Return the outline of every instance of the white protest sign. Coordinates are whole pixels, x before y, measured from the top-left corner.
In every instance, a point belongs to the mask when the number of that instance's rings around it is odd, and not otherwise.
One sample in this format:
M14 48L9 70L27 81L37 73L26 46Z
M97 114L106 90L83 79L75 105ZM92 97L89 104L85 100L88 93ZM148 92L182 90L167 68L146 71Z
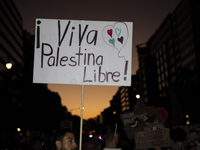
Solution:
M133 26L132 22L116 22L94 21L63 20L49 19L36 19L35 42L34 64L33 83L44 83L67 84L96 85L106 85L127 86L131 86L131 74L132 52L132 30Z

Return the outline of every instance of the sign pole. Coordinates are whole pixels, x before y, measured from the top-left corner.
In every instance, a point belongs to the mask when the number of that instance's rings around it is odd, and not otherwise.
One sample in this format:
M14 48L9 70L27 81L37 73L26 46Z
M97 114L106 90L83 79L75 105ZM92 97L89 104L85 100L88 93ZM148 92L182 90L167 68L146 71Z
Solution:
M79 150L81 150L82 142L82 133L83 119L83 105L84 91L84 85L82 85L82 89L81 98L81 112L80 125L80 136L79 140L80 138L79 145Z

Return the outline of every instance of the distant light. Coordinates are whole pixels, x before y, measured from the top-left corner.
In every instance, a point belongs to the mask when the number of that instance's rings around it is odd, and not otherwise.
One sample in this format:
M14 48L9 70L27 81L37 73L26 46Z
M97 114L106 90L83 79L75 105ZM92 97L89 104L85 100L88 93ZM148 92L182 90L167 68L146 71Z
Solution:
M113 114L116 114L116 111L113 111Z
M189 118L189 115L186 115L186 118Z
M190 121L186 121L186 125L189 125L190 123Z
M17 131L20 132L21 130L21 128L17 128Z
M99 135L99 139L102 140L101 135Z
M92 138L94 136L91 134L90 133L89 138Z
M139 93L138 95L137 93L136 98L139 99L140 97Z
M8 62L10 63L6 63L6 67L7 69L11 69L12 67L12 63Z

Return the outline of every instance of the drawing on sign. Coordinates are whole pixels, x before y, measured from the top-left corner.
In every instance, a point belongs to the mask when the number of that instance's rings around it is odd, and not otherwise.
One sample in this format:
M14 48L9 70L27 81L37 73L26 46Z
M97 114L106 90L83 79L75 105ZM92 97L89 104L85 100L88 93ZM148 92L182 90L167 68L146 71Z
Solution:
M150 116L146 114L145 113L142 119L138 119L138 117L135 119L134 119L133 123L130 123L130 126L134 128L138 127L138 126L140 123L149 122L151 123L154 122L156 115L155 113L153 116ZM141 118L141 115L140 116Z
M127 25L123 22L118 22L113 25L114 26L110 25L106 26L103 30L103 31L102 35L104 40L106 44L115 48L118 50L118 57L120 58L124 58L125 62L124 76L125 75L127 74L128 61L127 60L123 54L121 54L121 52L126 43L128 39L128 33L129 33ZM124 80L126 80L126 77L124 77Z

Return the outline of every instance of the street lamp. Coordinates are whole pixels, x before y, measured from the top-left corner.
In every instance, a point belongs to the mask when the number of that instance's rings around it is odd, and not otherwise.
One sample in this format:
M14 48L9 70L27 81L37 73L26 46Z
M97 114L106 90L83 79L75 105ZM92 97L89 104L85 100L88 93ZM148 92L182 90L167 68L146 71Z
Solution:
M136 94L136 98L139 99L140 99L140 95L138 94Z
M11 69L12 67L12 63L8 62L7 64L6 62L6 67L7 69Z
M0 57L1 58L7 58L7 62L5 66L6 66L7 69L11 69L12 68L12 64L9 59L8 57Z
M21 130L21 128L17 128L17 131L20 132Z

